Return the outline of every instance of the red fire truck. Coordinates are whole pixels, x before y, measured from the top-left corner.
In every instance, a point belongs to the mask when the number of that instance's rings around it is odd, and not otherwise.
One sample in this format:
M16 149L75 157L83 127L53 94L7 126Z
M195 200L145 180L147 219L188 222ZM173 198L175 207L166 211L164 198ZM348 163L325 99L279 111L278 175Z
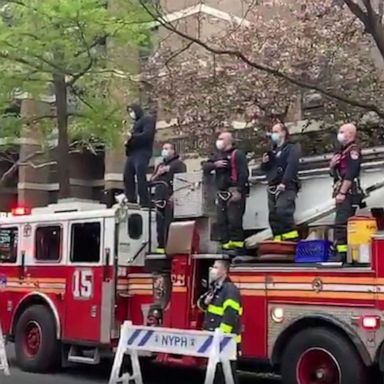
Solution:
M154 214L135 205L117 205L111 208L95 203L68 200L29 212L19 207L11 216L0 218L0 320L6 337L15 344L17 362L23 370L41 372L57 367L61 360L96 365L103 354L113 350L118 340L120 325L127 319L138 325L152 320L163 326L186 329L198 329L202 322L202 313L196 308L196 299L205 291L209 268L215 259L220 258L214 238L215 226L209 209L210 189L198 173L178 175L175 181L175 219L170 232L166 255L154 255L148 252L154 233ZM363 263L295 263L290 260L250 256L241 259L231 267L231 277L241 290L244 310L241 359L248 362L268 362L281 373L285 384L365 384L373 368L384 370L384 303L382 295L384 291L384 236L380 231L373 235L369 260ZM329 185L322 173L325 168L312 166L310 176L307 169L302 171L304 186L299 201L298 221L312 221L314 227L327 226L332 219L326 198ZM248 202L245 227L249 235L259 231L259 238L268 236L259 215L263 209L265 188L257 170L253 174L253 190ZM363 167L363 185L373 184L383 172L376 155L383 152L365 153L366 162ZM157 358L165 363L194 364L194 360L163 354ZM368 200L369 205L377 207L383 196L379 189ZM316 207L313 194L313 180L316 184Z

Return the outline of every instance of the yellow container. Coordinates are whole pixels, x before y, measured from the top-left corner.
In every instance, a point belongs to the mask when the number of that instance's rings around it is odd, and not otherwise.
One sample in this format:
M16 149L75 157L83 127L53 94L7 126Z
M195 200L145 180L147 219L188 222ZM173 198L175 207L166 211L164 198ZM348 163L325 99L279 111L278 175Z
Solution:
M371 259L371 242L373 234L377 232L377 223L375 218L367 216L355 216L348 219L347 231L348 253L348 261L351 262L366 263L370 263Z

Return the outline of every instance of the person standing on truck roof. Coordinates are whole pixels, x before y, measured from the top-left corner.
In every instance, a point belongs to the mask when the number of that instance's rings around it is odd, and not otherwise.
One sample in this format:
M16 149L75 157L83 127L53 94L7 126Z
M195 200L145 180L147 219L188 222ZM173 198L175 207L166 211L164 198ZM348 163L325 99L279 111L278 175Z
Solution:
M156 122L154 117L144 111L140 105L136 104L132 104L127 107L127 111L134 122L132 129L128 136L125 146L127 158L124 171L124 178L125 194L129 203L137 203L137 199L135 175L137 179L137 190L140 200L141 207L150 207L150 198L146 175L152 152L156 128Z
M338 141L341 145L341 149L333 155L330 164L330 173L334 180L333 196L335 199L336 206L335 229L334 236L336 252L335 261L345 261L348 249L347 244L347 225L348 219L356 213L356 209L361 204L363 195L360 186L360 180L359 180L362 157L360 148L356 142L357 130L355 124L344 124L339 129L337 137Z
M296 197L300 187L298 176L300 155L300 150L297 144L293 143L289 140L289 132L286 126L281 123L273 125L271 137L273 144L272 150L264 154L262 160L261 168L266 174L268 185L268 196L269 222L275 241L297 241L299 238L294 219Z
M229 277L229 269L230 265L227 260L216 260L210 271L210 289L197 300L197 307L205 313L203 325L203 329L209 331L215 331L216 328L220 328L223 333L237 334L236 340L239 347L241 342L241 322L242 310L240 291L238 287L233 283ZM218 364L214 382L216 384L221 384L225 382L221 364ZM231 361L231 368L235 383L238 383L238 379L236 361Z
M249 192L248 180L249 176L248 163L245 154L240 150L235 148L233 136L230 132L223 132L219 136L216 142L216 146L217 152L210 157L207 161L202 164L204 173L206 174L215 173L215 179L217 190L216 204L217 208L217 222L223 251L243 251L244 244L243 218L245 211L246 201L246 197Z
M173 193L173 179L175 174L179 173L183 173L187 171L186 165L179 157L174 144L168 142L163 145L161 153L163 160L155 169L153 174L150 179L151 185L155 185L154 202L156 209L157 236L158 247L155 252L164 254L168 235L169 227L173 219L173 212L174 210L172 197Z

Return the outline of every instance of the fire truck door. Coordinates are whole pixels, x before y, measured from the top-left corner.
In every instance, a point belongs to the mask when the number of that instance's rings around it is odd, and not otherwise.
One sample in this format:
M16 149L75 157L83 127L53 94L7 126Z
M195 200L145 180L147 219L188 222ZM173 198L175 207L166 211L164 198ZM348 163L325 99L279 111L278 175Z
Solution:
M64 337L65 341L75 342L79 341L103 343L110 342L112 316L114 303L113 299L114 295L113 289L114 285L112 279L114 243L114 227L112 218L94 219L74 221L69 223L68 272L67 279Z

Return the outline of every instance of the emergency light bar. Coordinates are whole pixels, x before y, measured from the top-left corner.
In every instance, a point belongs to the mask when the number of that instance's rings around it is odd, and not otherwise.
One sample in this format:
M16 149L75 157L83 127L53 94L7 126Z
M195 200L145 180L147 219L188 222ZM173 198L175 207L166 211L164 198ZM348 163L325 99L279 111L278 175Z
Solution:
M32 212L31 211L29 208L23 207L16 207L11 209L11 214L14 216L21 216L28 215Z

